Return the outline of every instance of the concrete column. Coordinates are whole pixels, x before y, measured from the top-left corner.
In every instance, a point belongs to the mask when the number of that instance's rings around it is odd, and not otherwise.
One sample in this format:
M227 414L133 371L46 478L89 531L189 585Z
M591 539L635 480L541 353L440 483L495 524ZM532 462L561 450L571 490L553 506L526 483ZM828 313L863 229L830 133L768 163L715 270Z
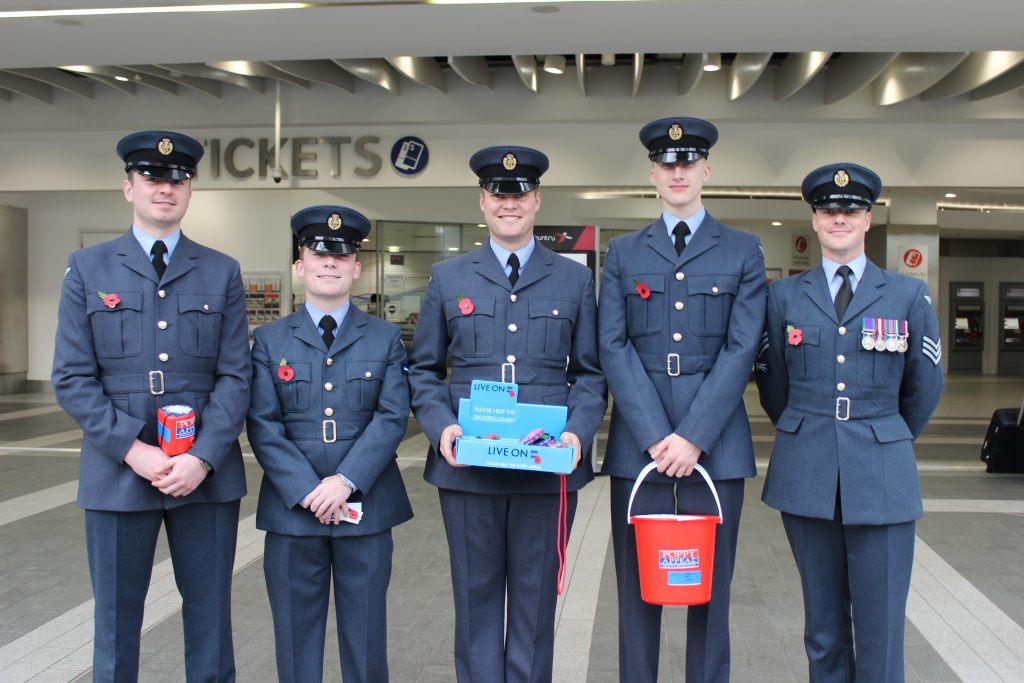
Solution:
M28 261L27 210L0 205L0 244L4 245L0 252L0 394L25 392L28 364L28 302L27 267Z

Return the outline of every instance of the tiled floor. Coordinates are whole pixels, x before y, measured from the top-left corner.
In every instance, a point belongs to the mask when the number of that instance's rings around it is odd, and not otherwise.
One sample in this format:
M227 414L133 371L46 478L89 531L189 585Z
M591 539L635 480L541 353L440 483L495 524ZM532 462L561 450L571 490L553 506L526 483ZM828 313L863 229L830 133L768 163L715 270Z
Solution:
M1024 379L949 377L943 402L917 445L927 516L918 524L915 572L908 611L906 669L910 681L1023 681L1024 670L1024 475L986 475L977 455L992 409L1017 404L1024 392ZM0 681L66 681L89 678L91 651L91 594L83 544L82 513L74 503L79 432L47 395L0 396L0 640ZM453 619L446 547L434 489L421 480L424 439L413 424L399 454L417 518L395 530L395 569L389 596L389 642L392 682L454 682L451 649ZM748 481L736 575L732 587L733 681L805 681L800 586L778 514L760 503L761 478ZM582 491L570 545L568 589L559 604L555 681L617 681L616 602L606 479L600 477ZM273 631L261 568L262 536L253 523L260 468L249 455L246 461L251 494L242 502L233 607L235 644L239 681L274 681ZM160 544L149 597L142 654L142 681L184 681L180 612L165 545ZM665 611L660 680L683 681L684 607ZM762 475L771 446L773 430L759 409L754 391L746 393ZM332 616L329 622L325 680L340 680Z

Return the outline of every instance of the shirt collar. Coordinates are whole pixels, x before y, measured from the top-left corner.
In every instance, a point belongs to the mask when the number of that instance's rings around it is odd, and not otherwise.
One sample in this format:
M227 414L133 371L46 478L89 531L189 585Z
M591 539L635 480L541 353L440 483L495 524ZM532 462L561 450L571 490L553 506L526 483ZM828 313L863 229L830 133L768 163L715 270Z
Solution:
M535 248L536 240L532 238L525 246L515 251L520 263L520 273L525 266ZM489 239L489 244L499 263L503 269L507 268L508 257L512 252L498 245L493 239Z
M706 209L702 206L697 212L688 217L681 218L663 210L662 219L666 226L670 239L674 239L673 230L679 221L685 221L690 230L690 234L687 239L687 243L695 234L706 216Z
M340 329L343 322L348 312L351 305L351 300L347 300L342 306L330 312L326 312L321 310L313 304L307 299L305 302L305 307L307 312L310 316L315 326L319 327L320 320L326 315L331 315L336 321L337 325L336 329Z
M148 257L151 253L152 248L157 239L148 233L140 229L133 224L132 231L134 236L141 246ZM166 261L169 263L175 249L181 237L181 230L179 228L169 235L161 239L167 248Z
M836 272L841 265L847 265L852 271L854 278L852 285L858 284L862 279L866 266L867 261L865 253L862 253L846 264L841 264L833 261L823 256L821 263L825 273L827 282L831 283L835 277Z

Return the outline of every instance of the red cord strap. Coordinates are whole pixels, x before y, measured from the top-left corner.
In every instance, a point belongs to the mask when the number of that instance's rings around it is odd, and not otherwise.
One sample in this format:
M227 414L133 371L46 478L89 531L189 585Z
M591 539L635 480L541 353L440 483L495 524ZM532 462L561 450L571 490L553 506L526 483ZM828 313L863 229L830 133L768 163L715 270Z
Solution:
M560 496L558 517L557 540L557 546L559 562L557 594L562 595L564 589L566 574L566 561L568 536L567 521L567 493L566 474L560 475Z

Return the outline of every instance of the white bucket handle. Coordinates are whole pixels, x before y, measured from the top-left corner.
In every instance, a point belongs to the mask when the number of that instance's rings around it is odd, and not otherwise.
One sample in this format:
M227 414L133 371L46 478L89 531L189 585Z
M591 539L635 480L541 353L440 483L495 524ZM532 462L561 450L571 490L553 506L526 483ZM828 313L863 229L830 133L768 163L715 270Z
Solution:
M638 476L631 492L627 509L627 524L630 523L632 503L639 488L646 476L657 467L657 462L652 461L647 465L643 469ZM704 468L698 464L694 464L694 470L700 473L710 488L716 502L718 509L718 515L719 523L722 523L723 519L721 505L717 491L712 481Z

